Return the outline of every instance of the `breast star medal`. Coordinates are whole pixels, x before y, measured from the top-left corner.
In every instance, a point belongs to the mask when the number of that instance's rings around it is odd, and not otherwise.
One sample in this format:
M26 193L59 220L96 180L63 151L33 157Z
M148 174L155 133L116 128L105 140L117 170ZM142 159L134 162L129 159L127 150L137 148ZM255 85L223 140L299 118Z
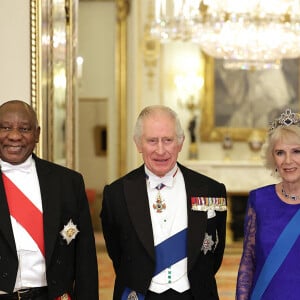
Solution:
M214 242L212 238L212 235L208 235L208 233L205 233L205 236L201 250L203 251L205 255L206 255L208 251L212 251L212 247L214 244Z
M164 209L165 210L166 208L166 203L165 205L163 198L162 200L161 196L159 192L156 199L156 201L153 205L153 207L156 211L158 213L162 213Z
M79 232L78 228L77 230L77 225L74 224L71 218L67 224L68 225L64 225L64 228L60 233L62 236L67 242L68 245L76 236Z

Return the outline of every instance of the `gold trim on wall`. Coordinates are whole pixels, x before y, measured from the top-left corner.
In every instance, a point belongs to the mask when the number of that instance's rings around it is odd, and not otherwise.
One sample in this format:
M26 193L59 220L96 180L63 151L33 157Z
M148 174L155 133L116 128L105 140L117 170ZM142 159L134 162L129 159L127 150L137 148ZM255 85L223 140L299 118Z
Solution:
M43 84L51 82L53 83L51 78L43 78L46 74L45 68L42 64L42 42L41 38L42 32L42 23L41 19L48 15L45 7L50 7L51 0L41 2L40 0L30 0L31 32L31 103L36 111L42 128L40 140L36 150L38 155L46 159L53 159L53 132L54 128L52 113L53 102L50 98L53 93L48 89L47 98L43 92L47 89ZM116 48L115 52L116 64L116 94L118 106L118 139L119 143L118 152L118 171L120 175L126 173L127 147L127 19L129 12L130 0L115 0L117 13L116 22ZM73 1L67 0L66 5L69 21L66 34L71 46L68 50L67 55L67 66L66 70L68 74L67 82L71 85L67 88L66 95L66 109L67 113L66 126L66 161L66 165L73 168L74 166L74 154L75 136L74 132L75 128L74 123L74 89L76 83L74 77L70 75L75 73L75 68L74 59L76 43L72 39L78 33L75 31L77 19L75 19L77 7L70 5ZM53 67L53 63L49 57L49 65ZM49 52L51 55L51 48Z
M38 92L37 88L39 85L38 71L39 57L39 17L38 13L39 9L38 7L39 5L39 1L34 0L30 0L30 21L31 41L30 39L31 45L31 104L36 111L37 107L37 102Z
M41 129L41 133L40 140L36 149L37 155L45 159L64 164L68 167L74 168L74 148L75 143L74 124L74 93L76 82L74 75L75 73L75 50L77 46L75 36L76 36L75 27L77 8L76 1L66 0L63 8L65 27L66 25L66 46L65 51L66 55L65 62L66 86L65 95L63 103L57 103L55 96L55 91L54 80L55 72L53 39L54 23L56 20L53 15L54 11L61 7L55 7L55 3L51 0L30 0L30 18L31 40L31 103L37 114ZM61 141L56 140L56 133L63 128L58 127L54 119L57 106L61 109L65 109L65 138ZM63 147L63 144L67 145L63 159L55 157L55 147Z
M116 45L116 84L117 88L116 92L119 112L118 125L119 123L119 135L118 139L119 143L119 150L118 154L119 158L119 177L125 174L127 170L127 166L126 162L127 158L127 95L127 19L129 12L130 4L129 0L116 0L117 16L117 31L116 38L117 36Z
M69 82L66 86L66 139L65 144L66 166L73 168L75 168L75 126L75 101L74 101L76 93L75 92L77 89L77 78L73 75L77 73L76 62L77 44L77 38L78 34L77 29L78 17L77 19L78 11L78 2L70 0L65 0L66 22L66 35L67 45L66 56L67 60L66 67L66 77Z
M31 104L37 114L38 120L42 120L43 118L42 110L40 101L41 97L40 70L40 17L41 19L40 12L41 12L40 5L40 0L30 0L30 28L31 36L30 40L31 46L31 67L30 71L31 77ZM42 157L44 156L43 149L43 145L44 139L40 137L40 140L36 148L36 152L38 156Z

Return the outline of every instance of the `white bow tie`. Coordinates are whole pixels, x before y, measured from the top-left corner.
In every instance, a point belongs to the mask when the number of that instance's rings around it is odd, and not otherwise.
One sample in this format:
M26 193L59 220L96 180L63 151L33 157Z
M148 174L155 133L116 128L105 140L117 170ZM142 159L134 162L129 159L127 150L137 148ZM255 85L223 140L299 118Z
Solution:
M150 177L147 173L146 176L149 181L149 187L155 189L153 188L159 189L159 190L165 186L172 187L173 185L174 179L177 173L178 169L177 167L176 170L174 174L173 175L169 173L169 174L163 177L160 177L153 175L151 172Z
M174 179L172 175L168 176L166 176L162 178L158 177L150 177L149 180L150 188L154 188L152 189L159 187L160 185L169 186L167 187L172 187L173 185L173 179Z
M30 172L32 165L32 161L33 160L29 159L28 160L21 164L14 165L3 161L1 163L1 171L4 173L10 172L17 171L28 173Z

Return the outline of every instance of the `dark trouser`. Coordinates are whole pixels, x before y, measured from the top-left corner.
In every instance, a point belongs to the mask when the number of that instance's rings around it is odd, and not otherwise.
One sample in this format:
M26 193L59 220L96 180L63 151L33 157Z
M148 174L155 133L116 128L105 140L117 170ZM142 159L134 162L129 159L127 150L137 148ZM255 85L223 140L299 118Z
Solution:
M9 294L1 294L0 296L0 300L48 300L48 296L47 287L43 287L39 288L31 288L22 290L18 292L16 292Z
M162 293L156 293L149 291L147 293L145 297L145 300L187 300L192 300L194 299L192 295L191 290L188 290L184 292L180 293L174 290L170 289Z

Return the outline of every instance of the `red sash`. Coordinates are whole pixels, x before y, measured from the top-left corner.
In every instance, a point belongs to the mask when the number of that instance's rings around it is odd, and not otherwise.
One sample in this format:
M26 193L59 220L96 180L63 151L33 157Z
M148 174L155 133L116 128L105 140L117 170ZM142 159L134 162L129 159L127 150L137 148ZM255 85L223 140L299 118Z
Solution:
M39 248L42 254L45 256L44 243L43 217L42 213L23 193L6 175L2 173L2 176L6 194L10 215L14 217L18 223L20 223L24 229L28 232Z

